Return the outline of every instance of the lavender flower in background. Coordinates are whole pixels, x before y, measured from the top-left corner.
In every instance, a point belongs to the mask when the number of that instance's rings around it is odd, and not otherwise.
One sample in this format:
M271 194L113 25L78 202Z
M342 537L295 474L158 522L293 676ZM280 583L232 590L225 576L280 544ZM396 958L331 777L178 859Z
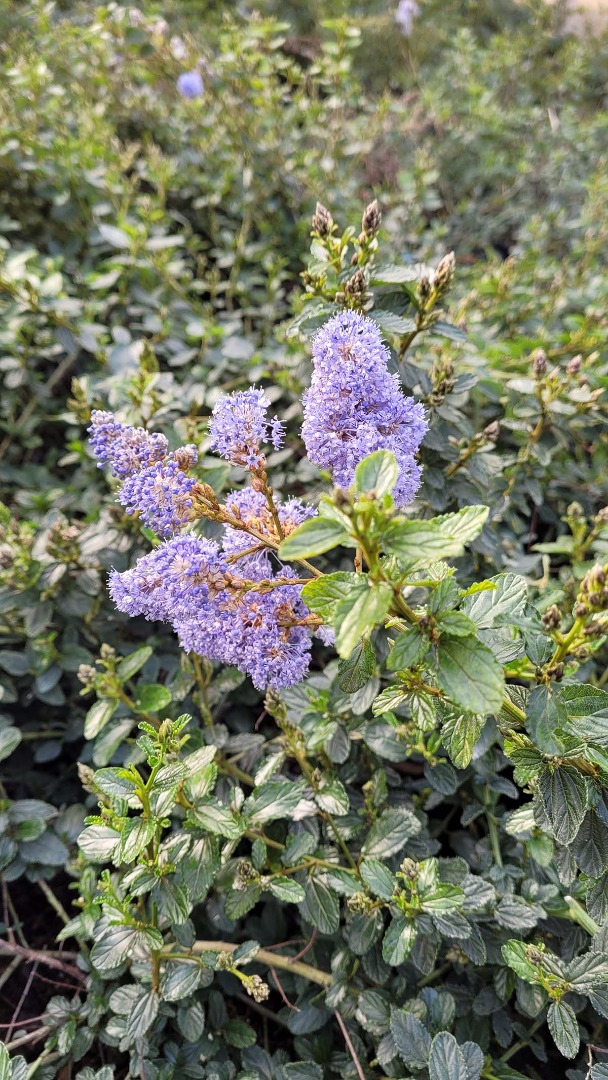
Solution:
M330 319L315 336L313 343L314 371L310 388L304 395L304 420L302 435L310 461L321 468L330 470L337 485L347 488L352 483L356 466L367 455L379 449L392 450L400 470L394 493L395 503L400 507L411 501L419 487L421 471L414 457L428 427L422 405L403 395L397 377L388 372L389 353L373 320L353 311L345 311Z
M90 437L89 442L101 468L107 463L118 478L123 479L143 468L163 459L168 452L168 442L164 435L157 433L149 433L142 428L137 428L119 423L111 412L95 410L91 413L91 424L88 429Z
M275 418L269 422L267 418L267 413L270 403L263 390L252 387L245 391L241 391L222 397L215 406L210 424L211 448L231 463L250 470L260 469L265 463L265 456L261 450L261 444L270 442L276 451L283 443L283 425Z
M403 35L408 38L411 35L414 21L420 12L419 6L415 0L401 0L395 13L395 21L399 27Z
M275 523L264 494L250 487L227 494L225 507L232 516L242 521L248 528L252 528L277 543L281 540L276 531ZM283 503L276 503L277 513L285 536L289 535L302 522L316 513L314 508L306 506L297 498L292 498ZM256 538L245 531L226 525L224 529L223 548L228 555L235 555L252 547L256 542Z
M169 536L180 529L193 518L193 503L192 492L197 480L186 475L179 460L172 454L167 458L127 477L118 496L121 503L129 515L138 512L144 524L163 537ZM196 452L194 447L181 448L186 451L190 459Z
M176 86L178 91L184 98L193 100L201 96L204 91L204 85L202 77L198 70L193 70L189 72L184 72L178 77Z

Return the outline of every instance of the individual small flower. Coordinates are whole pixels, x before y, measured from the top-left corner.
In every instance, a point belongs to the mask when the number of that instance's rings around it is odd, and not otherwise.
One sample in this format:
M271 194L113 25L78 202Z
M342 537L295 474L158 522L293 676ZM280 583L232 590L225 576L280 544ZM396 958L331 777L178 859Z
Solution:
M267 418L267 413L270 403L263 390L252 387L247 390L238 392L222 397L215 406L210 424L211 448L234 464L250 470L258 469L265 464L265 456L261 450L261 444L270 442L276 451L283 443L283 425L275 418L269 422Z
M216 598L227 586L227 564L216 543L189 533L171 539L138 560L132 568L122 573L113 570L110 576L109 589L111 597L119 610L132 616L141 615L151 620L168 621L194 619L203 619L207 613L216 611L213 606Z
M373 320L353 311L344 311L330 319L315 336L313 343L314 372L309 390L304 394L304 419L302 435L310 461L321 468L330 470L337 485L346 488L353 482L356 466L365 456L379 449L391 450L395 455L400 470L394 491L395 504L402 507L412 500L419 486L421 471L414 457L428 427L422 405L403 395L396 375L389 374L388 363L390 355Z
M144 429L121 424L110 411L93 410L88 431L90 436L89 441L101 469L107 463L118 478L124 479L134 473L163 459L168 452L168 442L164 435L157 433L149 433Z
M196 70L181 73L177 80L177 90L185 99L195 99L201 96L204 91L204 83L200 71Z
M173 454L169 457L127 477L118 496L119 500L129 515L138 512L144 524L163 537L169 536L181 529L187 522L193 519L193 489L196 483L195 478L187 476Z
M267 537L274 543L280 542L274 519L264 495L250 486L239 491L233 491L226 497L225 504L231 516L243 522L244 525ZM277 502L276 507L284 536L288 535L304 521L315 514L314 508L306 506L297 498L292 498L283 503ZM256 537L245 531L226 525L224 529L223 548L227 555L235 555L248 549L256 544Z
M413 0L401 0L395 13L395 21L399 27L403 35L408 38L411 35L414 21L420 11L419 5Z

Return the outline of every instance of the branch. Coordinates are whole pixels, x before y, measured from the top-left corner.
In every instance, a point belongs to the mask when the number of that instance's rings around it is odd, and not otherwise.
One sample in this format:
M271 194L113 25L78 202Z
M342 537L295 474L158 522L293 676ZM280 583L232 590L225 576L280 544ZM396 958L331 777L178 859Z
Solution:
M275 954L268 950L261 948L255 955L255 961L267 965L269 969L276 968L291 972L327 989L332 983L332 975L310 965L285 956ZM235 943L212 941L196 941L192 947L190 953L171 953L171 946L163 948L163 955L170 959L190 959L193 953L198 954L209 952L233 953L239 946Z

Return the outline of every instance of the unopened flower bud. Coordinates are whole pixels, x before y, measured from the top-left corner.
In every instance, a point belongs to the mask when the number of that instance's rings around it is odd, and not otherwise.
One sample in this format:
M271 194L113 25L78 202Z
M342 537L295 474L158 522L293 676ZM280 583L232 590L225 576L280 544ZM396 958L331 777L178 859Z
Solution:
M454 252L448 252L440 261L435 272L435 286L440 294L445 294L449 289L453 281L455 269L455 257Z
M427 301L431 294L432 290L432 286L431 281L428 275L423 275L418 282L417 295L420 302L423 303Z
M559 609L556 605L552 605L546 610L542 616L542 620L544 627L548 630L555 630L561 625L561 613Z
M362 231L367 237L372 238L376 235L380 227L381 221L381 215L377 200L373 200L366 208L363 214L362 221Z
M97 673L95 668L88 664L81 664L78 669L77 674L78 680L85 685L91 683L94 679Z
M482 434L487 441L493 442L497 442L500 436L500 432L501 430L499 421L495 420L486 426Z
M332 216L325 206L318 201L312 219L312 232L316 234L323 239L327 238L331 233L334 224Z
M569 375L573 376L577 374L581 371L582 365L582 355L577 355L571 359L567 366L567 371Z
M415 861L410 858L405 858L401 864L400 871L401 875L408 881L413 882L417 881L420 873L418 865Z
M178 448L174 453L174 458L182 472L186 472L197 463L198 458L198 454L195 446L191 445L186 445Z
M114 659L116 656L116 652L113 647L106 644L102 644L100 650L100 655L101 659L108 660Z
M90 793L94 794L96 790L94 784L94 770L84 763L78 762L77 767L78 776L83 789Z
M608 506L603 508L597 513L596 517L596 521L602 523L608 523Z
M583 508L580 503L574 501L567 507L566 514L567 518L584 518L584 512Z
M347 901L347 908L354 914L368 914L375 904L372 899L364 893L358 892L349 897Z
M538 964L542 963L543 956L541 951L536 946L530 945L525 948L526 959L533 964Z
M537 348L532 355L533 368L534 374L538 377L544 375L547 369L547 357L545 351L541 348Z
M364 272L359 268L346 283L344 289L345 294L352 296L360 296L364 294L366 290L366 281Z

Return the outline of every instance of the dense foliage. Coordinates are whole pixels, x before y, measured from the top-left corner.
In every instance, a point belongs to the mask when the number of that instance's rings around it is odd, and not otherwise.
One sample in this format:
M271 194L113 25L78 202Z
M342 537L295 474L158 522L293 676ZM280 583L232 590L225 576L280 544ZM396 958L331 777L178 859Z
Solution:
M0 272L0 721L3 935L1 1078L292 1080L339 1077L462 1080L607 1077L603 1020L608 1014L608 653L605 645L608 603L606 159L607 42L564 35L558 10L489 0L453 6L421 0L406 38L384 4L259 4L260 13L176 0L154 15L116 6L27 3L1 11ZM313 335L343 312L365 314L390 348L387 372L381 346L358 354L361 388L383 423L343 409L357 372L332 385L323 364L336 343ZM234 395L255 411L250 385L260 386L284 429L258 417L256 432L274 443L235 460ZM170 579L164 554L174 544L211 562L230 613L190 579ZM161 567L162 596L140 585L148 565ZM353 443L324 441L338 417ZM413 454L422 434L420 490ZM406 442L402 425L416 421L417 438ZM235 637L233 611L249 613Z

